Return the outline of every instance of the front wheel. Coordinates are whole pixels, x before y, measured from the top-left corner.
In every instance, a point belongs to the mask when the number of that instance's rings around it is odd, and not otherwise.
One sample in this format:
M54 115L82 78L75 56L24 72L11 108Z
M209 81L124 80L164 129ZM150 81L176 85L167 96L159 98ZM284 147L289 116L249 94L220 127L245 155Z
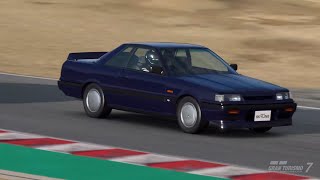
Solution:
M100 118L108 116L111 113L112 109L108 107L105 99L104 94L101 88L96 84L91 84L87 86L83 94L83 104L86 114L90 117L96 118Z
M208 126L209 122L205 120L202 119L201 115L201 111L200 107L198 103L194 98L190 97L184 97L179 103L177 109L177 117L179 125L182 130L187 133L197 133L203 130Z
M264 133L270 130L271 129L273 128L271 127L262 127L260 128L250 128L250 130L256 133Z

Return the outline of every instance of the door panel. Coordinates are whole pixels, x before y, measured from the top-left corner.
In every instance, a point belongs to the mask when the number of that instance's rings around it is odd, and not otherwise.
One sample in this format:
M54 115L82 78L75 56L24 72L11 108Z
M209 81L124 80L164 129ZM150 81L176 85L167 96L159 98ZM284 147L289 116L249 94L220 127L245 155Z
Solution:
M130 70L125 70L123 76L123 82L127 88L125 94L126 94L125 103L126 101L126 106L144 111L164 113L172 113L172 101L167 100L172 98L170 96L166 91L166 87L165 82L169 80L168 77L150 73L149 72L145 72Z

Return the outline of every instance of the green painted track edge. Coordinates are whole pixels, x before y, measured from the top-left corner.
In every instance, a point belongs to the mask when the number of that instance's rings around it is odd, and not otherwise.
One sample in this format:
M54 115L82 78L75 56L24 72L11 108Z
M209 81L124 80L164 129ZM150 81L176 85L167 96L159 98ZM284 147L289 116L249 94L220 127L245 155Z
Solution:
M148 167L105 160L94 158L76 156L68 154L47 151L12 145L4 144L0 144L0 169L48 177L66 179L85 180L89 179L92 180L97 179L120 180L129 180L133 179L138 180L165 180L172 180L170 179L179 180L213 180L224 179L222 178L204 176L173 171Z

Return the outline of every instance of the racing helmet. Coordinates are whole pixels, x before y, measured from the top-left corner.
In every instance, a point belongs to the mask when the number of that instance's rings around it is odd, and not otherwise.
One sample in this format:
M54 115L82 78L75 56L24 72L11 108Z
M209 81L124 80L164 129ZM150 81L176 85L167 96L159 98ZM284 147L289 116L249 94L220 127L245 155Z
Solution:
M157 53L153 50L150 50L146 53L145 58L145 59L148 63L154 65L152 64L159 65L159 57Z

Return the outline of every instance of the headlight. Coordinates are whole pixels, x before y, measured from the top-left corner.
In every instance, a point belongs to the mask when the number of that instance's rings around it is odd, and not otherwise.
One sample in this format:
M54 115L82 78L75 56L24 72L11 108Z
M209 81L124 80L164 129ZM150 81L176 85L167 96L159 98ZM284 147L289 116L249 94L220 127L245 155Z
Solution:
M290 93L289 92L285 92L284 95L284 99L290 99Z
M239 95L227 95L228 100L231 101L241 101L241 96Z
M223 102L224 100L224 95L222 95L216 94L215 97L215 101L219 102Z
M290 99L290 93L288 92L280 92L282 93L277 93L276 96L276 100L285 100Z
M276 96L276 100L283 100L283 94L281 93L277 93Z
M241 101L241 95L235 94L227 94L223 95L217 94L215 96L215 101L219 102L228 101L233 101L233 102L237 101Z

